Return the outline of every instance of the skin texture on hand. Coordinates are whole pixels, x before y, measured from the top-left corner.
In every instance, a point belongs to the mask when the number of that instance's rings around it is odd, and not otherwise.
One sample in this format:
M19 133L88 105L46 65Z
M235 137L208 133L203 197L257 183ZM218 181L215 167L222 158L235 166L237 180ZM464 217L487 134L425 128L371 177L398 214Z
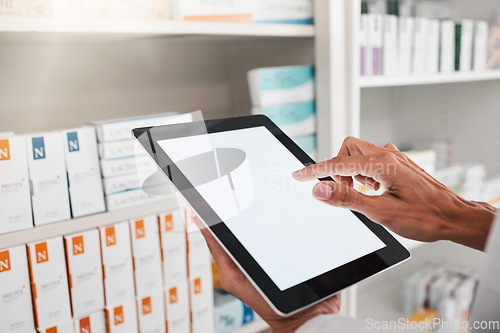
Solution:
M193 221L201 231L206 241L212 255L218 267L224 289L244 302L251 308L264 320L270 325L274 333L286 333L295 332L298 328L311 319L317 316L325 314L337 314L340 310L340 295L336 295L320 303L289 317L281 317L273 310L227 254L217 241L204 226L197 217L193 217Z
M332 175L337 182L325 181L318 183L313 190L313 195L319 200L331 205L350 209L360 212L372 220L383 225L401 236L419 241L430 242L441 240L448 240L480 250L484 250L488 235L496 214L496 209L485 203L478 203L465 200L433 178L401 152L392 143L382 147L354 138L346 138L338 156L327 161L315 164L293 173L294 178L300 181L312 181ZM387 190L380 196L367 196L353 189L353 179L376 190L381 187Z

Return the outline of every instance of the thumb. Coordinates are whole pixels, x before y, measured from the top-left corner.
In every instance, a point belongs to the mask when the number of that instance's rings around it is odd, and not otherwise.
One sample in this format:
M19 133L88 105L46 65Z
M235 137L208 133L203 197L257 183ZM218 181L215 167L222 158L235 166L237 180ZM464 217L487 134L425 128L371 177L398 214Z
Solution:
M346 184L340 182L322 181L317 184L313 189L313 196L318 200L334 206L351 209L366 215L367 213L372 212L381 204L383 197L377 196L368 196L361 193Z

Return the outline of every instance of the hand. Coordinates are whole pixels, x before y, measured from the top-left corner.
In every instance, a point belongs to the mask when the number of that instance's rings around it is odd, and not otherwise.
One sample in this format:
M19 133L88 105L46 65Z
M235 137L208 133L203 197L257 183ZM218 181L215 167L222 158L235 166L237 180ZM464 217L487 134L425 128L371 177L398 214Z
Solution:
M346 138L337 157L305 168L292 174L299 181L310 181L329 176L333 176L338 182L325 181L318 183L313 190L313 195L319 200L332 205L351 209L360 212L375 222L379 223L401 236L419 241L430 242L441 240L448 240L480 250L484 250L488 235L497 210L486 203L478 203L465 200L434 179L392 144L382 147L354 138ZM353 178L365 185L376 190L382 187L387 190L380 196L367 196L353 189Z
M201 231L206 241L212 255L218 267L221 276L222 284L224 289L238 298L251 308L264 320L269 324L274 333L286 332L287 333L296 331L301 326L309 320L317 316L325 314L337 314L340 309L340 295L336 295L299 313L289 317L281 317L273 310L227 254L224 250L197 217L193 217L193 221Z

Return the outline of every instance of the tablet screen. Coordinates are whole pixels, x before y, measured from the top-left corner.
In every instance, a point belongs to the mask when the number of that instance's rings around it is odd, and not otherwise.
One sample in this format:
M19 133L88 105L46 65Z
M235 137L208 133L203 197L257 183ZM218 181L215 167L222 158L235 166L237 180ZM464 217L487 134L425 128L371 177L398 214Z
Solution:
M288 289L385 247L385 243L349 210L327 205L313 198L312 191L315 182L302 183L293 179L292 172L303 168L303 164L264 126L157 141L160 146L235 236L281 291Z

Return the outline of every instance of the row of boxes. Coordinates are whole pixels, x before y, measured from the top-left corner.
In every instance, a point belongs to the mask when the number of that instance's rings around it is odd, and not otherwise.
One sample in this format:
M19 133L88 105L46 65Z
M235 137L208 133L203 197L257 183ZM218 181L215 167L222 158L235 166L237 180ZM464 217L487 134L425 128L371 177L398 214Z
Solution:
M194 227L184 210L176 210L129 221L77 234L60 237L0 251L0 293L4 295L0 301L0 331L10 333L38 332L73 332L73 327L80 333L92 325L92 332L166 332L212 332L214 328L212 276L210 254L199 231L186 232Z
M88 0L5 0L0 2L0 17L43 17L91 19L118 19L153 20L212 21L249 23L253 22L260 23L280 23L313 24L313 0L244 0L222 1L184 0L103 0L96 1Z
M0 213L0 233L8 232L32 227L33 223L39 225L55 222L105 211L105 207L94 128L83 128L58 132L35 134L24 136L8 136L0 137L0 182L2 189L0 193L0 199L5 206Z
M97 122L91 123L86 127L75 129L17 136L12 133L0 133L0 201L6 205L0 212L0 233L5 233L69 219L133 206L164 199L164 197L146 193L142 189L142 182L149 176L158 170L154 162L131 136L132 128L192 121L192 116L188 114L165 113L157 115Z
M317 122L316 118L315 83L315 70L314 66L287 66L283 67L278 67L262 68L251 70L248 74L248 79L252 104L252 114L263 114L267 116L275 123L303 149L307 153L315 159L317 147L316 142L316 132Z
M360 75L418 75L442 73L477 71L487 70L489 27L488 22L466 20L458 21L429 19L422 17L398 17L393 15L371 14L362 14L360 25Z

